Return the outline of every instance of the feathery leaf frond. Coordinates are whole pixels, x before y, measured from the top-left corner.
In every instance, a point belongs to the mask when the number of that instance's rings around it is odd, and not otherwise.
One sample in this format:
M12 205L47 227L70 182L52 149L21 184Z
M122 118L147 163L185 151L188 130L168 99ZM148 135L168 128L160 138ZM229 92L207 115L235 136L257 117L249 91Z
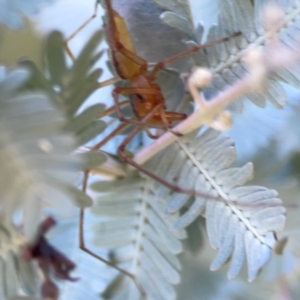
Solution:
M276 242L274 232L283 230L285 220L285 211L276 191L261 187L244 185L252 176L253 171L252 164L249 163L240 168L229 168L236 157L232 141L228 137L220 136L218 132L212 130L208 130L196 138L192 138L194 134L181 138L180 141L170 146L162 153L157 155L149 164L149 168L155 173L179 186L216 197L223 197L224 202L198 196L193 202L189 202L191 196L183 194L175 194L169 195L168 189L153 181L151 189L154 195L160 201L167 201L168 203L165 213L166 217L172 216L188 204L188 209L178 218L172 227L173 230L180 230L188 226L201 214L205 216L207 233L212 247L220 251L211 266L212 271L218 269L231 257L231 265L228 275L229 279L235 277L240 271L246 258L248 263L248 280L253 281L258 272L271 257L272 249Z
M173 218L169 219L164 219L163 214L166 207L166 203L157 201L149 191L147 181L136 176L113 182L96 182L91 185L91 189L101 192L96 199L92 212L98 217L98 224L92 229L95 236L94 246L104 248L111 248L114 250L113 255L115 263L122 263L127 270L136 276L136 280L141 284L148 296L154 299L176 299L176 294L173 285L180 283L180 276L179 272L181 268L180 264L176 255L182 251L182 246L180 239L186 238L186 232L182 229L173 234L170 230ZM140 295L136 288L129 281L125 284L114 288L122 295L123 299L139 299Z
M89 200L75 197L74 188L71 183L81 168L80 156L71 155L75 144L74 138L64 131L65 121L63 117L57 110L53 108L48 98L40 93L26 93L20 94L17 90L29 76L28 72L23 69L15 69L0 81L0 135L1 155L0 159L1 173L0 189L1 193L1 201L5 208L4 221L6 227L10 225L13 214L21 208L25 216L25 233L28 229L32 235L38 222L37 203L42 200L51 203L63 203L67 204L71 201L78 201L79 206L91 205Z
M76 138L77 142L74 149L92 140L105 130L106 124L103 120L97 120L106 107L102 104L95 104L80 111L81 107L86 104L87 99L98 87L98 79L102 73L102 69L92 69L95 63L101 56L103 52L95 53L97 47L102 39L103 34L102 31L97 31L84 48L79 56L74 62L71 67L68 67L65 58L66 57L63 36L58 32L52 32L46 40L45 53L46 64L47 68L45 72L41 72L32 61L26 60L20 62L21 65L30 69L32 75L30 79L26 84L25 89L40 89L46 92L51 98L55 105L63 111L67 119L67 123L64 128L74 134ZM106 156L98 151L95 155L99 156L98 160L94 160L94 162L105 161ZM91 166L91 160L89 159L89 167L91 168L98 165ZM89 154L82 154L83 158Z
M263 21L261 16L264 6L270 1L255 1L255 6L252 5L250 0L243 1L231 0L219 0L218 3L220 12L218 25L211 27L206 41L213 41L240 31L242 32L242 36L212 47L207 51L201 52L194 54L195 61L201 64L201 66L209 68L214 74L212 85L204 91L207 97L210 98L243 77L247 72L247 68L242 60L248 49L254 46L265 46L266 42L266 38L264 35ZM276 73L268 82L268 86L262 94L252 93L243 99L248 99L257 106L264 108L266 104L266 101L270 101L275 108L282 109L286 102L286 95L282 87L278 82L283 82L298 88L300 80L299 66L295 66L294 68L286 69ZM292 48L296 46L293 36L294 32L298 30L298 22L300 2L296 0L292 0L287 3L284 3L285 19L280 28L280 41ZM157 3L170 11L169 13L176 14L176 18L172 17L172 22L166 21L168 25L186 33L192 38L186 42L190 47L198 45L202 39L203 29L201 24L196 28L188 32L187 28L194 28L192 21L186 18L186 14L178 10L174 10L173 6L164 4L164 1L156 0ZM233 105L233 109L238 112L242 112L244 104L240 101ZM181 19L183 18L191 24L183 26ZM272 1L282 6L282 1ZM162 14L162 19L164 20L166 12ZM171 0L167 3L175 3L175 0Z

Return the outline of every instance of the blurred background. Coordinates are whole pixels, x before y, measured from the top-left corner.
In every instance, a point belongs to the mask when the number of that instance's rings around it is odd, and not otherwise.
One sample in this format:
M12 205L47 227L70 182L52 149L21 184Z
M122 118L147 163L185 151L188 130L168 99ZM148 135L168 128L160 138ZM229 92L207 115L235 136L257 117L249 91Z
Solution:
M277 110L269 102L264 110L246 101L244 112L240 114L234 114L233 128L225 134L230 136L235 143L238 157L236 165L240 166L249 161L254 161L255 175L252 184L273 188L279 191L281 199L287 204L288 216L287 228L285 234L291 237L284 256L275 257L259 278L252 284L246 283L244 274L234 281L229 281L226 277L226 266L215 272L209 271L209 266L217 252L210 247L203 229L204 225L201 218L188 229L191 237L186 243L186 250L180 257L183 267L182 284L178 286L178 299L196 300L201 299L300 299L300 291L297 291L300 271L299 264L299 209L289 209L299 202L300 148L299 130L300 126L300 91L284 84L288 102L284 110ZM54 30L59 30L67 38L94 13L94 0L54 0L43 4L38 12L28 18L24 17L22 28L12 30L4 26L0 26L0 64L12 68L21 57L29 57L42 66L44 62L41 55L44 37ZM160 21L159 16L164 11L150 0L114 0L114 6L127 23L138 54L150 62L157 62L186 49L186 37L183 33L165 25ZM61 250L71 255L79 267L77 273L82 279L79 284L69 283L62 285L61 299L99 299L99 294L116 275L115 271L76 250L77 241L76 214L72 220L61 220L62 226L52 231L50 235L55 245L64 245ZM195 26L201 22L204 26L204 40L210 26L218 21L218 0L190 0L190 8ZM102 28L104 11L99 5L97 17L70 41L69 46L76 57L95 31ZM102 102L109 106L112 102L111 92L114 86L108 86L95 92L86 105ZM110 79L112 75L107 67L108 55L106 50L97 65L105 70L100 80ZM179 72L188 72L194 65L193 59L187 58L173 65ZM110 143L104 150L113 152L122 137L119 137ZM109 49L104 40L99 46L99 49ZM108 253L103 251L104 257Z

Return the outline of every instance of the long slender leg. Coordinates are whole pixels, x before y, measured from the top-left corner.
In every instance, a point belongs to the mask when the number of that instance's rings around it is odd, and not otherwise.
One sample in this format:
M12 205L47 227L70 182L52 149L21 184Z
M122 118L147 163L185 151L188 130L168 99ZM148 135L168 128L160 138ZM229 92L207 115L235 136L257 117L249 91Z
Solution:
M106 116L110 115L115 112L116 112L116 109L117 111L116 105L114 105L110 107L105 110L98 118L100 119ZM118 104L119 108L122 108L127 106L130 105L130 101L127 100L120 103L119 101Z
M127 128L133 124L128 123L124 123L122 124L121 124L113 131L106 137L100 142L92 147L91 150L92 151L93 151L97 150L101 148L114 137L118 134L122 132Z
M133 161L131 158L126 155L126 147L135 136L142 130L142 126L138 126L127 136L121 144L118 149L118 154L121 159L143 173L175 192L191 195L208 199L228 203L229 201L220 197L211 196L205 193L199 192L192 190L185 189L178 186L163 179L142 167L142 166ZM143 118L142 122L146 123L151 116L161 107L158 105L149 113Z
M125 124L121 124L104 139L97 144L92 147L91 150L92 152L101 148L107 143L114 137L119 133L120 133L126 129L128 127L132 125L128 123L123 123ZM83 182L83 191L86 191L87 183L90 171L91 170L85 170Z
M225 42L231 39L240 35L242 34L239 32L228 37L222 38L218 40L206 43L207 44L196 46L194 47L178 54L171 57L161 62L157 63L153 70L151 75L151 79L155 79L156 78L158 73L166 66L172 63L177 60L196 52L202 49L213 46L217 44Z
M91 151L93 151L97 150L101 148L107 143L114 137L119 133L123 132L124 130L130 126L131 126L131 123L129 122L121 124L113 131L101 141L95 145L91 148ZM114 112L117 109L115 108L117 107L113 106L104 111L99 117L100 118L107 116ZM89 174L90 170L86 170L83 182L83 187L85 191ZM128 101L125 101L117 104L121 107L126 106L130 103Z
M119 94L121 94L121 91L117 88L115 89L114 89L112 93L114 101L116 113L117 113L118 119L122 122L128 122L131 120L126 118L125 118L122 113L121 110L120 103L118 99Z
M98 4L98 0L96 0L95 3L94 8L94 12L92 16L87 20L72 34L65 40L65 48L67 53L72 60L73 62L75 59L75 58L68 45L69 42L83 29L97 16Z
M136 280L134 275L127 271L121 268L107 260L103 258L91 251L85 246L84 229L84 221L85 213L84 209L80 209L80 213L79 234L79 245L80 249L97 259L110 266L114 268L124 275L127 276L132 279L136 286L139 291L140 291L141 295L146 296L146 295L143 289L140 285ZM129 124L121 124L118 128L111 133L107 138L93 147L92 150L95 150L100 148L118 133L122 131L129 126L131 125ZM82 189L85 193L86 192L88 179L89 175L89 170L84 171L84 177Z
M89 18L76 30L64 41L64 47L67 54L71 59L74 63L75 59L75 58L69 46L69 42L82 30L95 18L96 18L98 9L98 0L96 0L95 3L94 7L94 11L93 15ZM97 88L101 88L115 83L119 81L121 79L117 78L112 78L99 83Z
M167 130L168 131L176 136L180 137L184 135L171 129L172 128L167 119L165 115L165 111L160 110L162 111L160 111L161 118Z
M146 296L145 292L141 286L136 280L134 275L131 273L121 268L107 260L98 255L86 248L84 238L84 209L80 209L80 244L79 246L81 250L82 250L93 257L99 260L117 270L124 275L127 276L132 279L132 280L141 294L141 295L145 297Z
M106 86L112 85L120 81L120 78L114 77L112 78L111 78L102 82L99 82L98 85L98 89L99 89Z
M152 139L157 139L161 136L159 135L155 135L150 132L149 128L145 127L145 131L148 137Z

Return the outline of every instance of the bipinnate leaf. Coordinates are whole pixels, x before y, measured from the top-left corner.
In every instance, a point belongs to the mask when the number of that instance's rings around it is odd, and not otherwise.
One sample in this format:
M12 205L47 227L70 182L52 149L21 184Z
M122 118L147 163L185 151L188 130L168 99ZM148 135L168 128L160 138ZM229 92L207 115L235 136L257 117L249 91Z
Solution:
M106 129L106 123L99 119L106 106L100 103L89 106L79 113L78 111L88 98L98 87L98 80L102 73L102 69L97 69L93 70L93 66L102 53L95 54L96 49L102 38L103 32L98 30L94 35L70 68L65 62L66 58L64 39L60 32L54 31L46 39L44 54L47 68L45 72L40 71L33 62L29 60L24 60L19 63L30 70L31 75L22 90L41 90L47 93L56 106L62 111L67 120L64 126L65 130L74 134L76 141L73 148L74 149L91 141ZM74 194L76 201L80 207L91 205L91 200L88 201L86 197L79 196L79 191ZM80 155L86 162L81 165L81 171L87 170L87 166L92 166L91 161L87 155ZM106 155L98 151L97 156L98 163L93 166L98 166L106 160Z
M65 63L66 57L64 38L60 32L55 31L50 33L46 40L44 52L46 64L46 71L39 70L31 60L23 60L19 63L30 70L31 76L23 89L40 89L46 92L55 105L59 107L65 115L67 119L65 129L73 133L76 137L77 142L74 148L87 143L103 132L106 127L106 123L101 120L97 120L101 115L105 108L103 104L96 104L88 107L78 113L79 109L85 104L89 97L98 87L98 80L102 73L102 69L94 69L94 64L101 56L102 52L96 53L97 48L102 39L103 34L102 31L97 31L85 46L78 58L76 58L71 68Z
M19 209L23 210L25 219L24 223L25 231L30 236L39 221L36 209L28 209L32 206L37 209L39 200L55 205L59 203L61 210L73 201L73 196L70 192L73 188L73 181L82 167L81 157L72 153L76 143L73 136L64 129L66 121L62 114L52 105L47 96L43 94L35 92L20 94L17 89L26 79L29 75L27 71L23 69L12 70L7 77L0 81L0 134L1 154L0 158L1 174L0 188L1 192L1 202L5 209L4 224L9 227L13 214ZM79 206L86 206L86 202Z
M149 297L157 297L154 299L176 299L176 293L173 285L180 283L180 276L179 272L181 268L179 261L176 255L182 251L182 245L179 239L186 237L185 230L179 230L176 237L170 230L171 222L164 219L163 214L165 207L165 203L157 203L156 199L148 192L148 185L147 180L139 178L136 173L134 176L121 180L115 181L113 185L109 182L96 182L91 185L92 189L100 192L96 199L92 212L97 216L97 224L93 228L93 233L95 236L94 243L97 247L114 249L113 254L115 261L123 266L130 272L135 275L136 280L140 283ZM133 285L131 281L127 279L126 284L110 287L109 291L111 295L115 295L116 291L124 297L123 299L140 299L141 295Z
M247 67L243 61L244 55L249 47L266 46L266 39L264 25L264 21L261 16L265 7L270 1L255 1L254 5L248 0L243 1L233 0L219 0L218 3L220 15L217 25L211 27L207 37L207 41L217 40L237 32L242 32L241 36L209 48L208 51L200 51L193 55L195 62L201 62L201 67L207 67L213 72L214 76L211 86L204 91L207 98L211 98L219 92L232 85L238 80L243 78L247 72ZM264 92L259 94L255 93L250 93L231 107L235 111L241 113L243 110L243 102L245 99L249 100L254 104L262 108L266 107L266 101L269 101L276 109L282 109L286 103L286 94L280 83L283 82L299 88L300 76L299 65L295 64L292 68L282 70L272 75ZM190 47L197 46L202 40L203 29L201 23L196 29L193 24L203 20L196 20L193 22L187 15L186 10L176 9L181 7L183 1L172 0L168 1L162 0L155 0L156 3L167 10L161 14L162 21L166 19L165 23L187 34L190 39L185 42ZM280 41L289 47L293 48L297 47L296 40L294 34L299 28L298 20L300 3L298 0L284 1L276 0L271 2L282 7L285 15L284 22L281 23L280 34Z
M236 156L232 141L228 138L221 135L215 131L209 129L193 139L194 134L182 138L155 157L147 164L151 171L181 187L203 193L203 197L197 196L191 201L191 196L179 193L170 195L168 189L153 181L151 189L154 196L161 201L168 202L165 214L168 219L175 216L182 208L186 208L173 224L172 229L176 231L185 228L197 219L200 214L206 218L206 228L210 243L212 247L220 251L210 267L215 271L231 258L231 264L228 274L228 278L234 278L240 271L246 259L248 264L248 280L253 281L262 267L271 259L272 250L276 243L276 237L275 233L283 230L285 222L285 209L276 191L257 186L245 186L246 182L252 178L253 168L251 162L239 168L229 168Z

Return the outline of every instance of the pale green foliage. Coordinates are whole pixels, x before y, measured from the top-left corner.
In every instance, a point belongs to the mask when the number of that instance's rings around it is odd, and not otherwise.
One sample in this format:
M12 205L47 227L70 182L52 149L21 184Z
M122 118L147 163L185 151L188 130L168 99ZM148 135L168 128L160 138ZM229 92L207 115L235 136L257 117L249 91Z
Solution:
M42 90L48 93L55 105L61 109L67 119L67 123L64 128L75 135L77 143L75 149L80 146L85 144L100 134L106 127L105 122L97 119L106 107L102 104L96 104L78 112L87 99L98 87L98 79L102 73L102 69L96 69L92 70L94 64L101 56L103 52L94 53L98 45L102 38L101 30L94 35L71 67L67 66L66 61L64 43L62 35L58 32L54 32L48 37L45 49L46 68L45 75L37 69L33 62L26 60L20 62L21 65L28 68L31 72L31 78L26 84L26 89ZM85 154L89 160L87 164L89 168L99 165L105 160L105 156L100 153ZM91 158L97 154L98 158L94 157L92 161ZM82 170L86 170L85 165Z
M195 201L189 204L189 207L172 226L173 231L187 227L201 214L205 215L207 232L212 247L220 251L211 266L212 271L218 269L231 257L231 265L227 275L230 279L235 277L240 271L246 258L248 265L248 280L253 281L261 267L270 259L272 248L276 242L274 232L283 230L285 219L285 209L281 206L282 202L277 198L278 193L259 186L243 186L252 177L253 169L251 164L249 163L240 168L228 168L235 159L235 151L231 140L226 137L219 136L217 132L210 130L191 140L184 138L176 146L176 142L157 158L153 166L158 166L151 169L172 182L174 173L179 174L175 182L180 186L213 196L220 196L231 202L227 204L204 197L196 197ZM165 214L172 214L186 205L190 197L182 194L164 196L167 192L165 188L156 187L153 192L159 199L164 198L169 202Z
M191 203L189 195L170 193L168 189L155 181L146 178L142 180L135 177L111 183L100 182L92 184L91 189L102 193L96 199L92 212L97 215L100 222L93 230L95 237L94 244L99 247L115 248L114 257L115 261L129 264L128 269L154 299L175 299L174 290L171 285L178 283L180 266L175 255L183 251L179 241L187 236L183 230L202 214L206 219L206 227L210 243L215 249L219 249L218 255L212 263L210 269L217 270L231 257L231 265L227 275L231 280L240 272L246 259L248 266L248 280L253 281L260 269L270 260L275 241L274 232L283 230L285 219L285 210L282 206L276 192L259 186L243 186L252 176L252 164L247 164L241 168L228 168L235 159L235 153L232 141L209 129L198 137L193 134L182 138L155 157L147 165L148 169L171 182L188 189L194 189L202 193L212 196L220 195L232 202L227 204L205 197L198 197ZM112 286L127 299L139 299L132 291L133 286L127 285L127 292ZM188 203L188 207L182 215L177 212Z
M158 200L153 194L149 180L140 178L136 175L113 183L98 182L92 185L92 189L96 191L100 191L101 195L96 200L92 212L98 217L99 223L95 225L93 231L95 235L94 240L94 244L99 247L112 248L118 248L114 253L114 261L121 262L125 265L129 264L128 270L136 275L136 279L141 283L147 294L155 299L159 299L160 295L165 299L174 299L176 294L173 285L180 283L180 277L179 272L181 268L177 255L182 252L182 246L180 239L186 238L186 234L184 230L179 230L175 234L170 231L172 224L177 218L174 216L168 219L164 219L164 212L167 202ZM120 289L113 286L112 294L114 294L114 290L121 292L126 299L135 299L139 298L139 293L132 284L126 285Z
M1 223L3 227L3 232L9 236L1 236L1 242L7 244L3 250L2 263L0 272L4 275L5 280L10 277L8 271L16 278L23 273L22 265L14 257L22 244L26 241L25 237L15 245L15 239L12 240L13 246L8 246L18 223L12 220L16 213L22 213L22 222L26 238L30 240L34 238L37 226L41 220L44 207L53 206L58 211L65 211L71 208L71 202L80 207L92 205L89 197L72 185L81 171L105 161L105 157L102 153L80 154L71 154L77 147L93 138L105 129L104 121L95 121L98 116L104 109L104 105L97 105L91 113L91 109L87 109L80 114L76 115L78 109L89 94L97 88L97 79L101 72L97 70L86 76L92 64L91 55L102 36L100 32L95 35L70 71L64 63L63 37L55 32L49 36L47 49L56 54L56 64L52 62L49 81L29 60L21 63L23 68L14 70L7 74L2 76L0 83L0 124L1 132L0 136L1 152L0 160L1 170L1 206L6 208L1 213ZM1 282L1 289L3 297L14 296L19 287L17 281L6 288L6 282ZM36 290L27 288L23 292L36 295ZM28 273L28 280L35 280L32 273ZM78 89L85 84L85 90L80 94ZM74 103L75 95L78 100ZM4 74L6 69L2 68Z
M109 182L105 181L93 182L90 187L94 201L85 229L88 233L89 246L97 252L101 249L103 254L121 267L132 273L147 293L149 300L172 300L185 294L188 299L238 299L243 296L247 299L253 299L253 290L237 277L234 293L223 272L231 279L242 273L243 264L247 266L247 279L253 281L270 260L270 267L276 260L271 258L277 241L276 234L284 229L285 211L276 191L258 185L246 185L253 176L253 163L247 163L243 166L232 166L236 158L234 144L230 139L209 129L185 136L150 160L145 167L162 178L186 189L191 189L204 194L194 197L172 192L162 185L135 171L130 172L128 177ZM102 55L95 50L102 39L102 32L96 32L77 59L69 65L66 60L63 37L58 31L47 36L44 52L46 69L40 70L29 60L20 61L21 69L13 70L0 81L0 139L1 151L0 160L1 174L0 189L1 193L0 206L0 299L38 299L38 288L34 280L38 278L32 265L21 260L18 253L25 240L32 239L43 212L54 201L54 213L58 212L59 208L70 209L69 203L71 199L77 206L84 207L92 204L90 198L73 186L79 172L102 164L107 156L100 152L77 155L72 154L74 150L98 137L107 127L106 122L97 119L106 106L100 103L89 105L88 98L97 88L102 69L94 69L94 64ZM253 44L265 46L261 16L262 6L269 1L257 0L254 8L248 0L219 0L219 24L211 28L208 34L208 40L214 40L242 30L243 36L195 54L182 60L192 65L200 64L211 69L214 74L212 86L205 90L205 94L211 97L244 76L247 71L242 61L245 49ZM81 282L61 284L62 299L97 299L100 291L93 287L90 278L96 279L102 282L103 299L142 299L131 279L120 276L103 276L109 268L98 267L98 262L77 249L77 219L61 223L49 236L57 248L63 251L79 265ZM200 43L203 35L202 24L195 28L187 0L154 0L155 4L165 10L161 15L162 22L184 34L187 48ZM264 108L268 100L278 109L284 108L286 97L279 80L297 87L300 83L299 66L273 75L263 95L250 94L246 97L259 107ZM170 110L176 110L184 93L184 88L179 79L179 73L170 70L161 73L158 79ZM280 33L281 41L292 46L294 32L300 28L299 23L300 1L273 1L285 4L286 21ZM202 298L202 290L196 292L198 286L205 290L202 280L214 281L215 292L210 290ZM230 109L246 113L245 98L235 103ZM188 250L198 253L206 245L207 251L193 260ZM213 275L208 271L221 268L227 261L229 266L227 270L222 269ZM283 271L272 272L274 285ZM192 277L196 283L190 287L184 282ZM210 197L222 197L229 202L216 201ZM265 292L262 297L273 297L275 292ZM203 233L205 224L208 238L204 238ZM263 285L258 277L257 286ZM24 230L17 227L22 222ZM281 260L289 260L286 254ZM209 246L219 251L214 253Z
M51 203L58 197L62 197L66 200L76 199L75 194L75 189L71 183L74 179L74 175L81 169L81 161L78 155L70 155L75 145L75 140L68 132L64 131L65 121L60 112L52 106L48 98L40 93L21 93L16 90L30 77L28 71L21 69L16 69L3 78L0 83L1 99L0 105L1 127L0 143L1 147L1 201L5 207L4 223L9 227L13 215L18 208L24 210L25 218L31 219L34 215L29 206L43 199ZM68 172L70 177L66 179ZM36 216L37 222L40 217ZM28 236L32 236L32 231Z
M220 0L218 3L220 12L224 12L219 15L218 25L212 27L209 32L207 37L207 41L212 41L239 31L243 33L242 37L209 48L205 56L200 52L194 55L196 61L201 63L201 65L209 68L215 74L212 84L206 92L209 98L225 88L231 85L238 79L244 76L247 68L242 60L245 51L249 46L265 44L265 38L263 35L263 21L261 17L264 5L270 1L256 1L255 8L251 5L250 1ZM264 94L250 94L246 97L256 105L262 108L266 106L266 101L270 101L277 109L283 108L286 102L286 97L284 91L278 80L292 85L297 88L299 85L299 67L295 65L295 68L281 71L273 76ZM291 1L290 5L293 9L287 9L286 21L280 34L281 40L285 43L292 46L293 40L291 36L298 28L297 15L295 15L299 8L299 1ZM200 25L188 34L193 38L187 42L191 47L202 41L203 29L201 23ZM190 24L182 26L182 22L169 21L171 19L165 19L165 12L161 17L165 23L181 31L186 32L186 28L193 26L192 21L185 17L185 22ZM234 110L240 112L244 109L242 101L239 101L234 104ZM174 9L176 1L169 1L175 3L168 8L179 18L183 15L178 15L179 11ZM281 5L280 1L272 1ZM157 0L158 3L165 2Z

